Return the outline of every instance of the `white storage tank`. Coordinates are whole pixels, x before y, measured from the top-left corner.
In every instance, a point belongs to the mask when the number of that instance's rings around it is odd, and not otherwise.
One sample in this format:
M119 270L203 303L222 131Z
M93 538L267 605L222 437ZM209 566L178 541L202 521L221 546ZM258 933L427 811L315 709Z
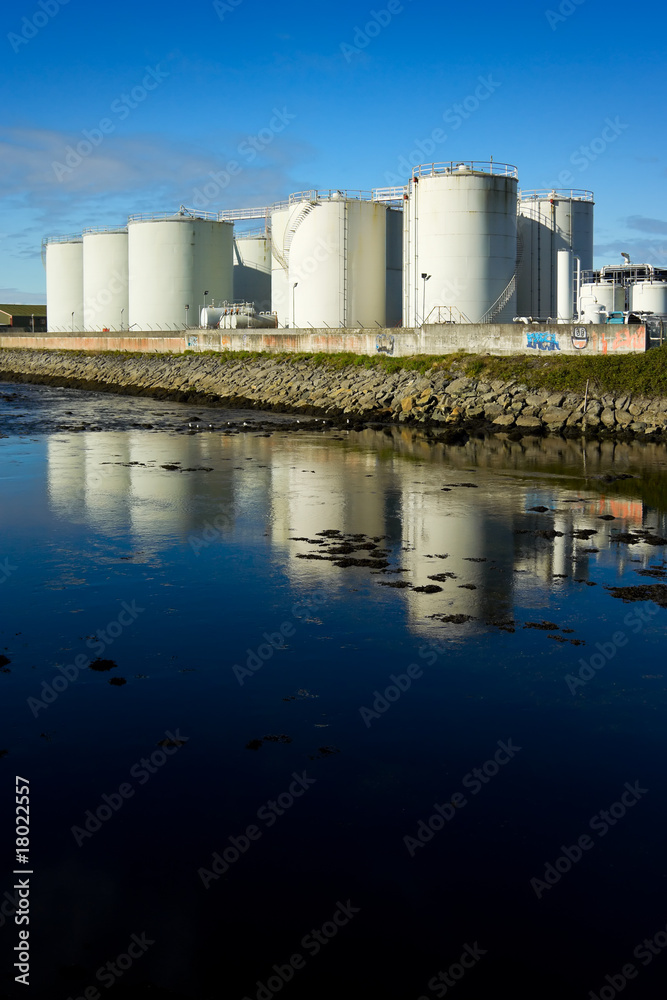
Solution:
M274 260L272 295L272 309L278 312L279 325L303 328L377 327L386 325L386 206L361 197L353 198L346 192L312 192L291 195L289 208L272 213L272 252Z
M287 259L282 250L291 213L291 208L282 208L272 211L270 219L271 232L270 240L272 259L271 282L271 310L276 313L278 320L278 326L282 328L290 325L290 318L288 301L289 275L289 269Z
M49 237L45 240L46 260L47 329L49 333L82 333L84 328L83 293L83 249L82 236Z
M593 237L594 205L593 192L585 190L552 189L539 191L524 191L520 193L518 222L519 256L520 260L517 278L517 315L544 319L557 316L557 255L559 250L571 250L573 257L580 257L580 270L590 270L593 266Z
M415 166L408 188L404 274L404 326L412 327L442 321L445 316L465 322L511 322L516 314L517 192L517 170L508 164L467 161Z
M232 301L233 293L233 223L217 221L217 217L205 218L182 211L175 215L131 216L128 222L129 298L129 326L136 331L158 331L181 330L198 325L201 307L214 302Z
M114 331L127 330L129 322L128 237L126 228L110 229L86 229L83 235L83 281L84 327L86 331L92 332L106 330Z
M257 312L271 310L271 277L272 261L270 236L265 234L239 235L234 238L233 298L234 302L250 302L255 304Z
M606 313L621 312L625 310L625 289L621 284L611 281L602 281L598 282L586 282L581 285L579 300L579 313L590 312L590 306L601 306Z
M629 310L634 311L649 311L657 315L667 315L667 282L657 281L642 281L629 285Z

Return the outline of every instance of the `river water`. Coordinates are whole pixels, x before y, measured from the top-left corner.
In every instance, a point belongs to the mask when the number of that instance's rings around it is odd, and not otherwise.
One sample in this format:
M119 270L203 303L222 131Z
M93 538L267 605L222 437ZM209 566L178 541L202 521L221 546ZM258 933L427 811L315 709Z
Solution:
M61 999L97 996L255 1000L344 997L422 998L555 997L657 997L667 971L667 858L663 842L667 807L667 671L664 660L667 451L658 445L494 438L444 446L406 428L346 432L311 423L287 429L287 418L33 386L0 385L1 546L0 739L4 827L1 996L28 996L11 965L20 927L14 923L14 777L28 779L30 793L30 996Z

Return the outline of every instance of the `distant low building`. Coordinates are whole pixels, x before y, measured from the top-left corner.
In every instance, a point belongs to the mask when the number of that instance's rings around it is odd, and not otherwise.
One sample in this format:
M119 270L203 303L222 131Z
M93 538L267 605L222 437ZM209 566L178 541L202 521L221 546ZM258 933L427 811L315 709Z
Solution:
M17 328L37 332L46 332L47 327L46 316L46 305L34 304L25 305L9 304L0 304L0 328Z

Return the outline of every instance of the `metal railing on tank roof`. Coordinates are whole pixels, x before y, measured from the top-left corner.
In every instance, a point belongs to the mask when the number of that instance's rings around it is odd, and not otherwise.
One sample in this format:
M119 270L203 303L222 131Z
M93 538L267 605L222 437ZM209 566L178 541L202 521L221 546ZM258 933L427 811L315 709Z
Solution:
M218 221L218 213L186 209L183 205L177 212L151 213L134 213L128 217L128 223L134 222L151 221L186 221L190 219L198 219L210 221Z
M127 226L108 226L106 227L88 227L83 230L83 235L90 234L119 234L123 235L127 234Z
M519 196L522 201L533 200L547 200L553 197L590 202L594 202L594 196L592 191L581 189L562 189L552 188L554 189L532 190L519 190Z
M490 174L496 176L506 176L518 179L518 170L516 166L509 164L492 161L453 161L438 163L423 164L413 167L412 174L413 178L433 176L443 174L458 174L466 172Z
M82 242L82 233L76 233L78 234L45 236L42 241L42 246L46 246L47 244L56 243Z
M292 193L289 197L289 206L304 201L321 201L350 200L369 201L373 200L371 191L361 191L334 189L322 190L313 189L304 191Z

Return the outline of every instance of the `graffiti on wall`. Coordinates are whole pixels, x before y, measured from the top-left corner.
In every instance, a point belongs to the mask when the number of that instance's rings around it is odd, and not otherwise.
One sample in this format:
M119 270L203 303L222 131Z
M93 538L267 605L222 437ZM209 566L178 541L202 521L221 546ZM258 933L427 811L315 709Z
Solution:
M394 352L395 337L387 334L378 334L376 341L376 351L379 353L384 353L392 356Z
M531 331L527 333L527 347L533 349L544 351L559 351L560 347L557 334L553 332L543 332Z
M571 340L573 348L580 350L584 349L588 346L589 340L588 331L586 327L581 326L579 327L574 327Z
M198 347L199 339L197 335L188 335L187 340L187 345L188 349L190 349Z
M644 351L646 347L646 328L644 324L635 327L619 326L610 326L608 336L605 330L601 335L601 347L602 353L615 352Z

